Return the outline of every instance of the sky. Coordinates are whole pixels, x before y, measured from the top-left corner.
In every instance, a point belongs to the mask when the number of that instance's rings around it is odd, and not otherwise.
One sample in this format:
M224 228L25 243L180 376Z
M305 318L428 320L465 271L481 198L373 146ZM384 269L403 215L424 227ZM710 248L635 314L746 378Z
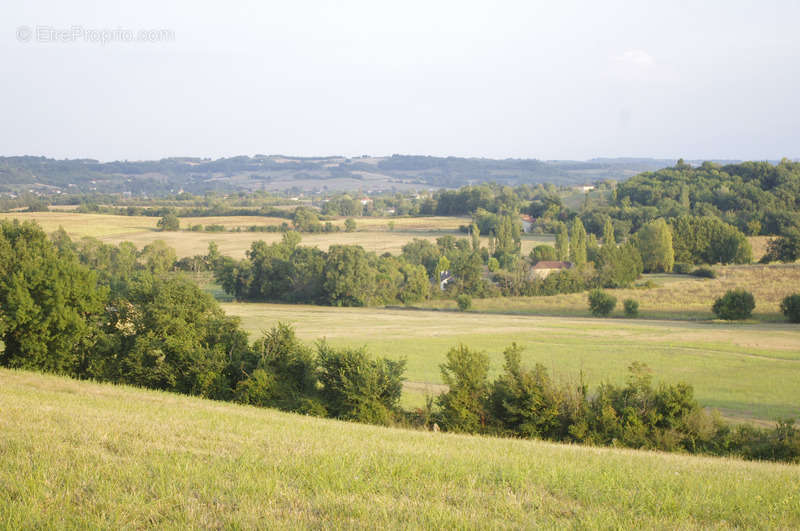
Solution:
M107 160L141 160L175 156L216 157L259 154L372 156L393 154L582 160L597 157L635 157L762 160L800 157L800 1L524 1L253 1L65 1L4 0L0 11L0 155L30 155Z

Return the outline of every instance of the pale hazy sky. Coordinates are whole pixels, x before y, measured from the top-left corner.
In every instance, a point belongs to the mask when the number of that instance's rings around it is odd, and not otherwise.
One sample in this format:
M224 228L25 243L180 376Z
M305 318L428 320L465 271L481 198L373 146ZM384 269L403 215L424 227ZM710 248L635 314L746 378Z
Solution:
M242 154L343 155L387 155L393 153L555 159L581 159L602 156L769 159L800 156L800 1L480 1L180 1L69 1L3 0L0 12L0 155L33 154L60 158L147 159L174 156L218 157ZM164 42L88 42L105 29L173 31L175 39ZM71 42L46 42L36 29L81 30Z

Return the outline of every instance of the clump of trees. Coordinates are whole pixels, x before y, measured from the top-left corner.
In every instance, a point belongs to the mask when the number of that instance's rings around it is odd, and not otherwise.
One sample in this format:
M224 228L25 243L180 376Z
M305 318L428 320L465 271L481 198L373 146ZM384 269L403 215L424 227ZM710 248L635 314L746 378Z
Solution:
M514 343L505 350L503 371L495 380L489 381L490 362L486 354L463 345L450 349L440 370L449 390L436 399L440 409L431 418L448 431L488 434L590 444L720 455L739 455L745 458L800 461L800 432L791 421L781 421L774 430L728 425L717 414L706 412L695 400L692 387L685 384L653 384L652 372L646 365L635 362L629 367L629 376L624 386L603 383L592 393L583 382L558 382L540 363L529 369L521 363L522 348Z
M361 246L333 245L326 253L314 247L300 247L300 235L294 232L284 233L281 241L269 245L262 241L254 242L245 259L239 261L226 257L220 260L215 269L215 276L225 291L240 300L327 304L337 306L362 306L400 302L408 304L430 297L431 285L425 267L389 255L379 257L372 253L367 253Z
M402 418L398 405L406 362L371 357L365 350L337 349L321 342L314 351L299 342L290 327L279 324L251 346L237 319L226 316L216 301L186 278L170 272L158 258L162 247L139 254L131 244L107 245L91 239L73 243L62 230L51 239L35 224L4 221L0 222L0 337L4 342L0 366L52 372L80 378L119 383L324 416L384 424L394 423ZM209 253L213 261L219 259L213 246Z

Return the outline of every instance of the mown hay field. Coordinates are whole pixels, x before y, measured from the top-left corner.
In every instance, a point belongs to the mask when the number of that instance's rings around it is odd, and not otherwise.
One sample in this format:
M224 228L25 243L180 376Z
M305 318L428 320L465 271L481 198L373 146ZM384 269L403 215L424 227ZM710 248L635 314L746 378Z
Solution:
M158 218L141 216L122 216L99 214L88 214L60 211L56 212L22 212L0 213L0 219L34 220L47 232L53 232L62 227L72 238L93 237L105 242L117 244L123 241L130 241L140 248L156 240L162 240L175 249L178 258L206 254L210 242L216 242L221 253L239 259L243 257L254 241L262 240L270 243L281 240L281 233L255 232L245 232L249 226L278 226L290 220L282 218L255 216L196 217L180 218L182 231L162 232L156 229ZM436 238L446 235L465 237L457 228L469 223L471 219L451 217L388 218L355 217L357 228L356 232L302 233L302 244L326 250L332 245L361 245L367 250L381 254L386 253L399 254L403 245L415 238L421 238L434 242ZM526 254L536 245L543 242L552 242L553 238L547 235L541 236L525 235L522 250ZM221 225L229 231L238 227L244 232L194 232L187 230L196 224L204 225ZM343 227L346 218L342 217L332 221L335 225ZM488 246L488 239L483 237L483 244Z
M604 381L623 383L628 375L627 369L633 361L645 362L652 369L655 380L670 383L682 381L693 385L696 397L703 406L718 408L727 418L766 421L800 416L800 326L785 324L738 324L486 314L400 309L350 308L248 303L227 303L222 306L228 314L238 316L253 339L279 322L291 323L300 338L310 343L323 338L337 346L366 346L372 354L408 361L404 403L409 406L422 406L426 393L434 395L442 390L439 367L450 347L461 343L489 353L493 375L502 369L504 348L514 342L524 347L523 360L526 364L542 363L558 377L577 382L582 374L584 381L592 387Z
M487 528L577 527L582 528L795 528L800 526L800 466L555 444L534 441L467 436L352 424L120 386L96 384L25 372L0 371L0 528L33 528Z

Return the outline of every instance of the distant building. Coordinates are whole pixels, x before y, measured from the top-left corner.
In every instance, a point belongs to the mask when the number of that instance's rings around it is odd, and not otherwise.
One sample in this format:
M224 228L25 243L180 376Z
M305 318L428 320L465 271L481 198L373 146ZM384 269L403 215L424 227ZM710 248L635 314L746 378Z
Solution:
M541 278L545 278L552 273L572 268L573 266L572 262L562 261L539 261L530 270L532 275Z
M444 290L448 283L454 280L454 277L449 273L450 272L446 270L440 272L440 290Z
M593 185L585 185L579 188L584 192L588 192L595 189L595 186Z
M530 232L532 226L534 222L534 218L529 215L525 214L520 216L521 222L522 222L523 232Z

